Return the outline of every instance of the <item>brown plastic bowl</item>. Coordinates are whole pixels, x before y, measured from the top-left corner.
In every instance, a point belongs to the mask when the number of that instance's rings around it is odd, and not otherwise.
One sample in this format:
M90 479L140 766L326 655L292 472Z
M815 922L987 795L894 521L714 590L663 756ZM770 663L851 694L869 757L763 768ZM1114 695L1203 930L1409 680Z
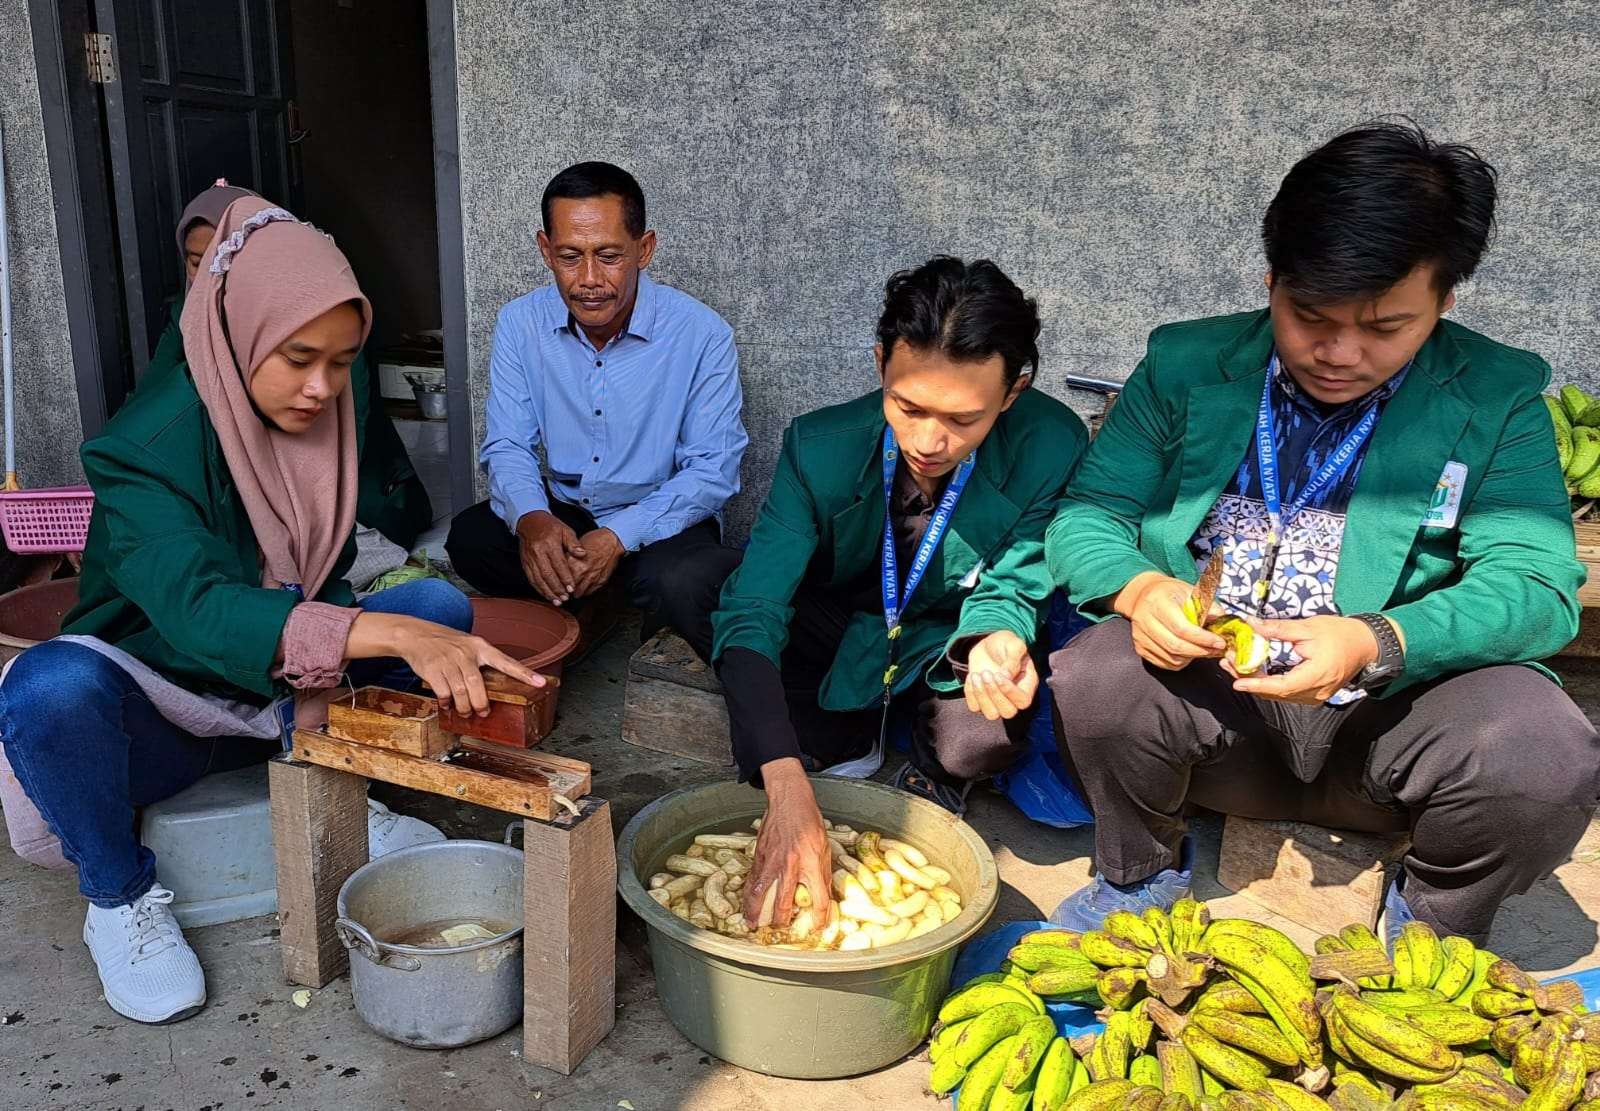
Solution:
M78 579L73 577L23 587L0 596L0 664L26 649L60 634L64 616L78 601Z
M474 615L473 632L531 669L552 677L561 677L564 659L575 649L580 637L580 624L573 615L555 606L533 600L475 596L471 598ZM553 687L539 705L539 721L537 731L540 737L548 736L554 726L560 687Z

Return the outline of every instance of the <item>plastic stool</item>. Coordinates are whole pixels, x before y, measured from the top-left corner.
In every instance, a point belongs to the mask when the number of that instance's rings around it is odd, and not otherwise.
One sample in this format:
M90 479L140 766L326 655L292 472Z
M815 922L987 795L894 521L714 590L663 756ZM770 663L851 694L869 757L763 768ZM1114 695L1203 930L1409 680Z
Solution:
M179 923L183 927L213 925L273 913L278 903L266 764L262 764L206 777L180 793L144 809L140 840L156 854L158 881L178 897L172 908Z

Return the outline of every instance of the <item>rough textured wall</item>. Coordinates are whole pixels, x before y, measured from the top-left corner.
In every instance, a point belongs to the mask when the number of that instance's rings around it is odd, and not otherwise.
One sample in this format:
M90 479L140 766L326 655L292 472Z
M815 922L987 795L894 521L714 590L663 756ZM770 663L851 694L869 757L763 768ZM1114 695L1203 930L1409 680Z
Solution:
M82 481L77 451L82 431L70 345L36 73L31 54L31 31L25 3L0 3L0 94L0 120L3 124L16 386L17 468L24 485L37 487Z
M1561 376L1600 384L1596 199L1600 186L1600 13L1586 0L1525 2L1138 2L738 3L457 0L461 141L471 359L476 399L486 386L490 334L500 304L547 278L533 243L542 186L561 166L586 157L618 161L641 178L661 240L655 275L702 298L726 316L738 334L752 441L736 523L743 526L768 482L782 426L797 413L871 388L870 334L884 277L937 251L993 258L1040 299L1045 321L1042 386L1060 394L1065 371L1124 378L1156 323L1262 304L1258 219L1282 175L1300 154L1340 129L1378 114L1405 111L1442 137L1475 143L1502 171L1501 238L1454 313L1458 320L1546 355Z

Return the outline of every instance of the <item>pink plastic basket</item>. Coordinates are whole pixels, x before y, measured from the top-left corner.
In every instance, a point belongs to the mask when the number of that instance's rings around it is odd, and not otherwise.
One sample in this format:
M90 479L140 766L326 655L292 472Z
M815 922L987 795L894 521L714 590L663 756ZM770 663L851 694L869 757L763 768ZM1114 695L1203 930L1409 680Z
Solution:
M93 492L87 485L22 491L0 491L0 532L8 549L17 554L80 552L84 549L94 502Z

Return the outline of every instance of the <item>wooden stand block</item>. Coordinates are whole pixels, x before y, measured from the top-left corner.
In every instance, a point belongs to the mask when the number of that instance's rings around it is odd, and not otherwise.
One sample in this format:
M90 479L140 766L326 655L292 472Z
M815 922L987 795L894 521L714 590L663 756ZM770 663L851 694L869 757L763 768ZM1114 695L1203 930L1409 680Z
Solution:
M279 920L285 978L293 983L319 989L348 968L348 954L334 932L337 894L344 881L368 860L366 785L364 777L278 757L269 763L270 800L276 867Z
M644 643L630 658L621 731L623 739L630 744L720 766L733 764L727 709L720 684L711 669L697 657L685 641L665 630Z
M1405 836L1334 831L1300 822L1255 820L1228 815L1222 837L1218 882L1223 886L1306 928L1329 934L1353 922L1375 927L1382 909L1386 868L1403 854L1409 842Z
M547 676L545 687L535 688L495 672L485 672L485 684L490 705L489 715L482 718L457 713L452 704L442 701L439 705L441 725L448 732L519 748L531 748L544 739L553 728L559 678Z
M525 820L524 1035L524 1060L569 1076L615 1025L615 961L617 864L608 803L596 798L584 798L577 817L566 815L552 822Z
M327 733L335 738L388 749L418 757L434 757L447 750L454 739L440 728L438 704L434 699L369 685L355 691L347 698L341 695L328 705Z

